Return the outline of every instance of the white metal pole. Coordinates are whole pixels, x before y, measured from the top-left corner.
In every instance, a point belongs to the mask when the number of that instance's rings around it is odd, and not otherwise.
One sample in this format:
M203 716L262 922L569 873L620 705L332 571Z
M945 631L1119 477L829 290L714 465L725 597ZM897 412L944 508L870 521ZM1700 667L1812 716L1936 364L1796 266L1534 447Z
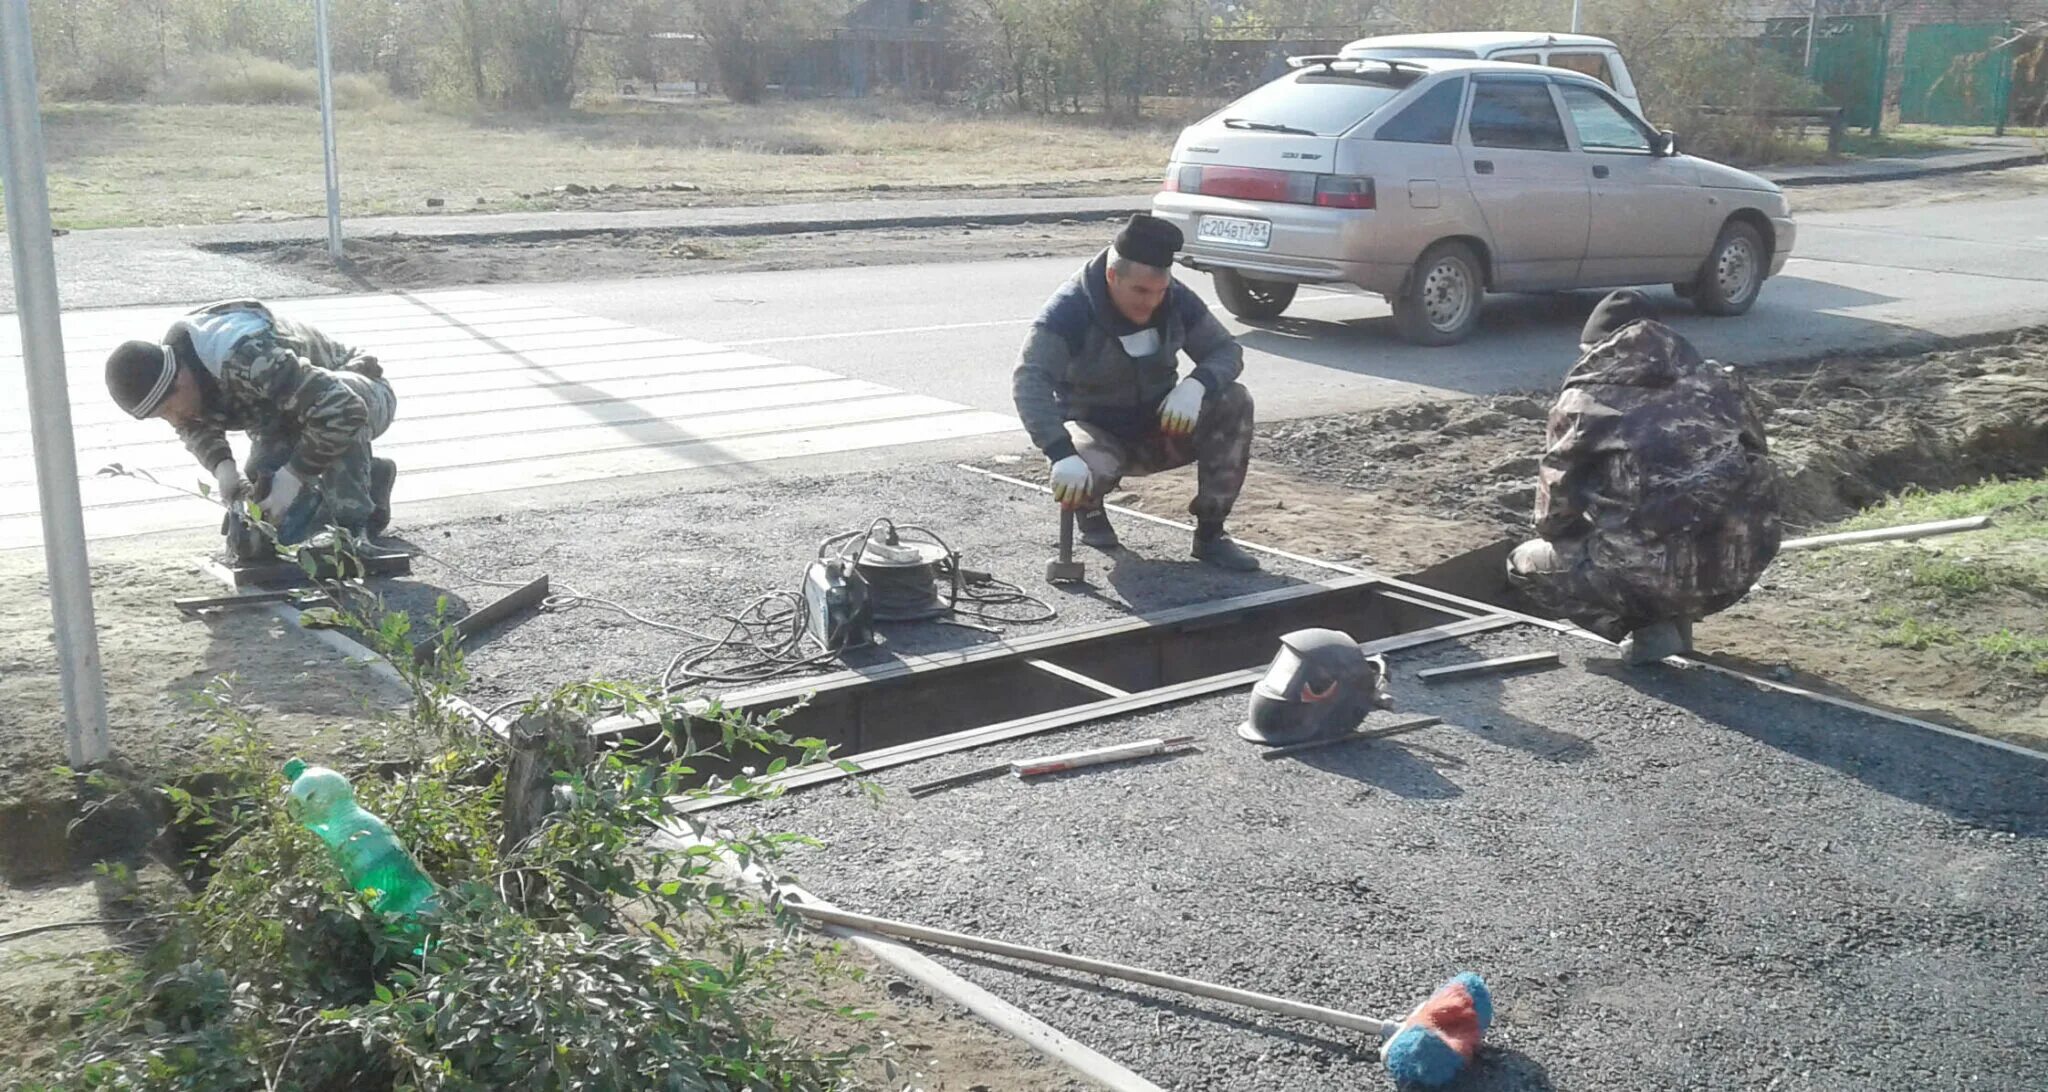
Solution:
M0 169L23 352L44 545L66 729L67 761L81 769L105 761L109 751L106 699L97 640L68 395L32 41L27 0L0 0Z
M1812 74L1813 68L1818 15L1821 0L1813 0L1809 15L1809 21L1806 35L1803 73L1810 78Z
M1573 0L1570 31L1575 34L1580 33L1581 27L1581 0Z
M342 239L340 215L340 197L333 103L327 0L314 0L317 65L325 165L326 201L328 224L328 251L332 260L339 262L342 257Z

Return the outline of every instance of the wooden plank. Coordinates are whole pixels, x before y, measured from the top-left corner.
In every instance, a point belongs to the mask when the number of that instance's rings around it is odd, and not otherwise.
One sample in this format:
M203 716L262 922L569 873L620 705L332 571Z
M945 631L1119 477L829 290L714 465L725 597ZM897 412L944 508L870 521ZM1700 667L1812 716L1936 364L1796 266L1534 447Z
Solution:
M1416 672L1417 677L1426 682L1448 681L1481 675L1503 673L1562 664L1557 652L1538 652L1426 669Z

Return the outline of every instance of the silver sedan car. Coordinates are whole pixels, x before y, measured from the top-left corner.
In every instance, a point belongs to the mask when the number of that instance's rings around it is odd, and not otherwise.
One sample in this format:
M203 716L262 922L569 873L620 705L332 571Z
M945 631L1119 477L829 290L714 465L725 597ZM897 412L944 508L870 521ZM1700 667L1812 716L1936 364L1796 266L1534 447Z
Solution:
M1457 59L1372 60L1315 57L1182 132L1153 211L1184 229L1184 264L1213 274L1220 298L1233 313L1248 320L1276 317L1291 303L1299 284L1348 284L1387 297L1402 336L1428 346L1457 343L1476 329L1485 291L1539 291L1669 283L1709 314L1740 315L1754 303L1766 278L1780 273L1795 241L1795 226L1780 188L1748 172L1678 153L1673 135L1653 130L1592 76L1516 63Z

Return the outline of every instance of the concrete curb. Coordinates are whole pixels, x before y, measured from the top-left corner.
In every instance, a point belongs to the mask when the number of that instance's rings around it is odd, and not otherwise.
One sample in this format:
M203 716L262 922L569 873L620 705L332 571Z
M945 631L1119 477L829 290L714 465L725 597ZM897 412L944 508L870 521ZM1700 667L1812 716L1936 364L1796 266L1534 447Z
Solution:
M2048 163L2048 152L2029 152L1965 160L1961 157L1949 157L1952 161L1917 165L1901 164L1896 167L1856 173L1820 173L1780 175L1760 174L1782 187L1791 188L1816 185L1851 184L1897 181L1951 174L2001 170Z
M344 233L352 240L426 240L475 244L613 237L622 238L657 232L689 237L728 238L871 230L1055 224L1071 220L1110 219L1149 209L1149 197L1098 203L1087 208L1037 211L908 215L801 220L773 219L716 224L654 224L638 225L537 227L490 231L415 232L378 230L374 222ZM224 255L266 251L282 246L323 244L324 233L297 237L203 241L193 244L199 249Z

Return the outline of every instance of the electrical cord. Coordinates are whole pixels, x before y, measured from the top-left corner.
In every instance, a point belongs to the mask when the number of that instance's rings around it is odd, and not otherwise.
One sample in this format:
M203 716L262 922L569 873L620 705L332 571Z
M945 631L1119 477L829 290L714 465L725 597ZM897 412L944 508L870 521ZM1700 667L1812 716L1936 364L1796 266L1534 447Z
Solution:
M716 616L725 629L717 634L650 618L622 604L563 584L539 605L544 613L587 607L613 612L653 630L685 637L694 642L673 655L660 677L660 694L669 697L698 684L755 685L805 670L828 666L846 652L872 645L870 641L830 648L822 635L812 633L807 605L799 592L779 591L761 596L739 610ZM907 524L900 529L886 517L873 520L866 529L833 536L819 545L819 559L839 558L853 572L874 545L876 555L902 558L902 534L923 535L943 556L923 565L869 565L863 574L876 621L929 621L1001 634L997 626L1038 624L1058 618L1056 607L989 573L962 569L959 553L931 530ZM483 578L417 546L417 553L471 584L516 589L526 582ZM491 718L527 702L517 698L488 711ZM877 542L876 533L886 527L887 537Z

